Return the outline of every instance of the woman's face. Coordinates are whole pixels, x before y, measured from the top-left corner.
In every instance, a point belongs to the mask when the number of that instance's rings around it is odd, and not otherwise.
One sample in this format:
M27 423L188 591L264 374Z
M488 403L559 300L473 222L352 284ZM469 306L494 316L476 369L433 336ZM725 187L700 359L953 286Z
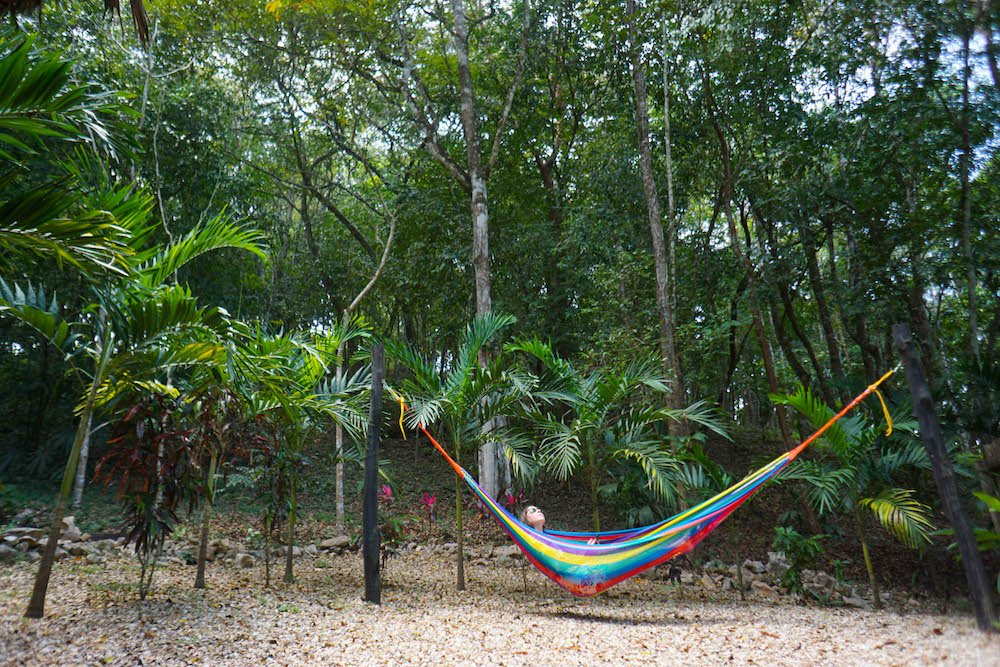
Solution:
M538 508L534 506L529 506L525 511L525 523L536 530L543 530L545 522L545 517L542 511Z

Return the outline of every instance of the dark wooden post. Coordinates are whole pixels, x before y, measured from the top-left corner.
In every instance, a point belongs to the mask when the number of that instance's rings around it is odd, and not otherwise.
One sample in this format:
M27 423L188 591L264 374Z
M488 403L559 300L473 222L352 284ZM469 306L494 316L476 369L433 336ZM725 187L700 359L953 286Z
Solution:
M378 454L382 407L384 346L380 343L373 346L372 353L371 399L368 429L363 500L363 551L365 586L365 600L380 605L380 547L381 535L378 527L377 504L378 470Z
M912 336L907 324L896 324L893 328L894 341L903 363L912 398L914 413L918 420L922 439L932 462L934 476L947 518L951 525L959 548L979 628L984 631L996 631L995 625L997 618L990 584L967 517L960 502L952 466L945 449L934 403L921 366L913 346Z

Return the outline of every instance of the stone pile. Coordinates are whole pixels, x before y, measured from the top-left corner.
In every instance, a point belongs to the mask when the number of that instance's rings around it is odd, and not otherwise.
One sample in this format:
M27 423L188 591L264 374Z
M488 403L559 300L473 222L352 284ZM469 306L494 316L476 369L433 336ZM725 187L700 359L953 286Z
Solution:
M71 556L84 557L89 564L102 564L107 556L121 547L125 539L119 538L115 540L107 539L92 541L90 535L82 532L75 524L75 517L69 515L63 519L61 533L55 552L55 560L61 560ZM40 560L43 552L48 543L48 530L35 527L25 526L8 529L0 538L0 564L13 564L19 557L30 562Z

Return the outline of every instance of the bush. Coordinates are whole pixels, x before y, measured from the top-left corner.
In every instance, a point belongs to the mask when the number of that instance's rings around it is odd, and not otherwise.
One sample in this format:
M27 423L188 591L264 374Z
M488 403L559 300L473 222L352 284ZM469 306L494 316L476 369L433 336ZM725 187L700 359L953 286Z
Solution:
M790 568L783 573L781 582L789 591L802 592L801 571L813 567L824 550L821 541L828 536L820 534L809 537L805 537L792 528L780 526L775 528L776 536L771 547L776 551L783 552L789 561Z

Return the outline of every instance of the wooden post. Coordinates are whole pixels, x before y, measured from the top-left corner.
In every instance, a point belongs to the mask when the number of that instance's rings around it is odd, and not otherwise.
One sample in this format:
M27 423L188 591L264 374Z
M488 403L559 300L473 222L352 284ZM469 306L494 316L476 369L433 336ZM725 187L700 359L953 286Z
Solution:
M995 625L997 618L990 584L967 517L959 499L953 468L947 456L933 400L921 366L913 346L912 336L907 324L897 324L893 326L894 343L901 357L910 391L915 415L919 423L921 436L932 463L934 476L947 518L953 529L962 560L979 628L988 632L996 631Z
M380 605L380 547L381 535L378 527L377 504L378 472L378 454L382 407L384 346L378 342L372 350L371 402L368 429L363 500L363 550L365 589L365 600Z

